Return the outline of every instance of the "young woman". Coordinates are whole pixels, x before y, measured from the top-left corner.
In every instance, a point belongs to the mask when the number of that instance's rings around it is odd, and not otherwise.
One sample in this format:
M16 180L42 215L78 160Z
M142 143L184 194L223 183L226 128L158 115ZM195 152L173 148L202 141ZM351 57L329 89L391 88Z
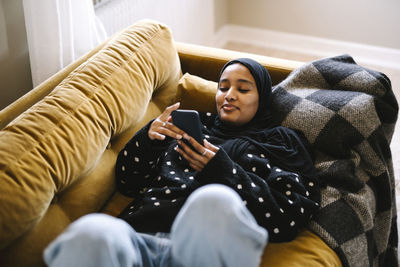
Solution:
M117 218L98 214L85 216L74 223L45 250L45 263L52 266L258 266L267 241L278 242L293 240L318 208L320 198L316 172L306 141L302 136L287 128L273 125L269 108L271 104L271 81L268 72L262 65L248 58L241 58L227 62L221 71L216 96L217 114L202 114L203 132L206 138L201 145L171 122L171 112L179 108L179 103L167 107L162 114L139 131L119 153L116 166L117 187L121 193L135 199ZM189 147L183 140L187 140L193 148Z

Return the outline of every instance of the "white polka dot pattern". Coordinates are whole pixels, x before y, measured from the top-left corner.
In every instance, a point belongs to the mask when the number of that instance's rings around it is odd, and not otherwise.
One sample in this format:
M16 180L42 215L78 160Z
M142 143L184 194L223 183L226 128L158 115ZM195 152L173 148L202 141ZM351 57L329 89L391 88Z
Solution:
M234 162L222 148L217 152L212 161L200 173L186 165L185 159L173 148L177 146L176 141L172 141L166 150L154 154L150 153L148 135L144 134L130 143L130 147L126 147L121 151L116 170L119 176L119 188L130 194L144 198L146 202L133 203L128 209L132 216L140 210L152 207L153 211L159 208L168 209L168 205L177 205L176 201L183 204L187 195L200 186L210 183L217 183L229 185L239 194L243 202L255 217L259 224L267 228L272 235L272 239L277 240L284 239L288 232L294 232L305 225L301 216L309 218L309 207L302 200L313 195L315 183L295 173L290 172L270 160L267 153L261 153L253 146L246 147L239 157ZM214 137L207 134L211 128L204 128L205 135L212 144ZM137 195L139 191L141 195Z

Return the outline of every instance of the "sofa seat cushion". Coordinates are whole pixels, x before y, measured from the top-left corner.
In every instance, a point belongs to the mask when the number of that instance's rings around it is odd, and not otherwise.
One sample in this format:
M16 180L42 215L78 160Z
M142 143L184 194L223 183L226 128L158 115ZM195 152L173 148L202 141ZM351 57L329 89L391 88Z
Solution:
M174 100L178 81L181 75L179 59L170 30L165 25L150 21L140 21L116 35L98 52L68 75L52 92L13 121L0 132L0 247L2 258L17 258L21 250L40 256L43 247L72 221L86 213L98 211L110 196L114 189L114 167L117 153L135 132L139 128L147 121L157 115Z
M310 267L323 267L327 266L336 267L341 267L342 263L336 253L320 238L309 230L303 230L293 241L281 243L269 243L264 251L262 258L261 267L266 267L270 266L279 267L284 267L288 266L295 267L301 267L305 266Z

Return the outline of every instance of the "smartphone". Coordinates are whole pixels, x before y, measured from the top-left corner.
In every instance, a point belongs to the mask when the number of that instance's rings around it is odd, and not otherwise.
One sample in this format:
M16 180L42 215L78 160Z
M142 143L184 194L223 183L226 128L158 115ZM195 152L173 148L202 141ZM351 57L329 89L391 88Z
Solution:
M199 144L203 145L204 136L202 132L202 124L200 120L199 113L195 110L189 110L177 109L179 110L175 110L171 113L172 119L173 124L175 125L182 130L195 139ZM185 143L191 146L188 142ZM194 151L196 151L195 148Z

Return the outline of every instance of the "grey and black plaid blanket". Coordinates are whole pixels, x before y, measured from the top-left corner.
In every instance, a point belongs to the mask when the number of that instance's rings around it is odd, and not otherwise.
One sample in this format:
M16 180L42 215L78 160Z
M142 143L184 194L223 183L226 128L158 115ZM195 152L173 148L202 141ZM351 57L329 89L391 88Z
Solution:
M274 87L273 111L278 123L290 128L301 130L313 146L317 168L323 188L321 208L318 214L312 218L310 229L320 236L339 256L344 266L398 266L397 251L397 240L396 207L393 170L390 145L398 112L398 105L391 88L390 80L384 74L357 65L349 55L318 60L304 65L294 71L283 81Z

